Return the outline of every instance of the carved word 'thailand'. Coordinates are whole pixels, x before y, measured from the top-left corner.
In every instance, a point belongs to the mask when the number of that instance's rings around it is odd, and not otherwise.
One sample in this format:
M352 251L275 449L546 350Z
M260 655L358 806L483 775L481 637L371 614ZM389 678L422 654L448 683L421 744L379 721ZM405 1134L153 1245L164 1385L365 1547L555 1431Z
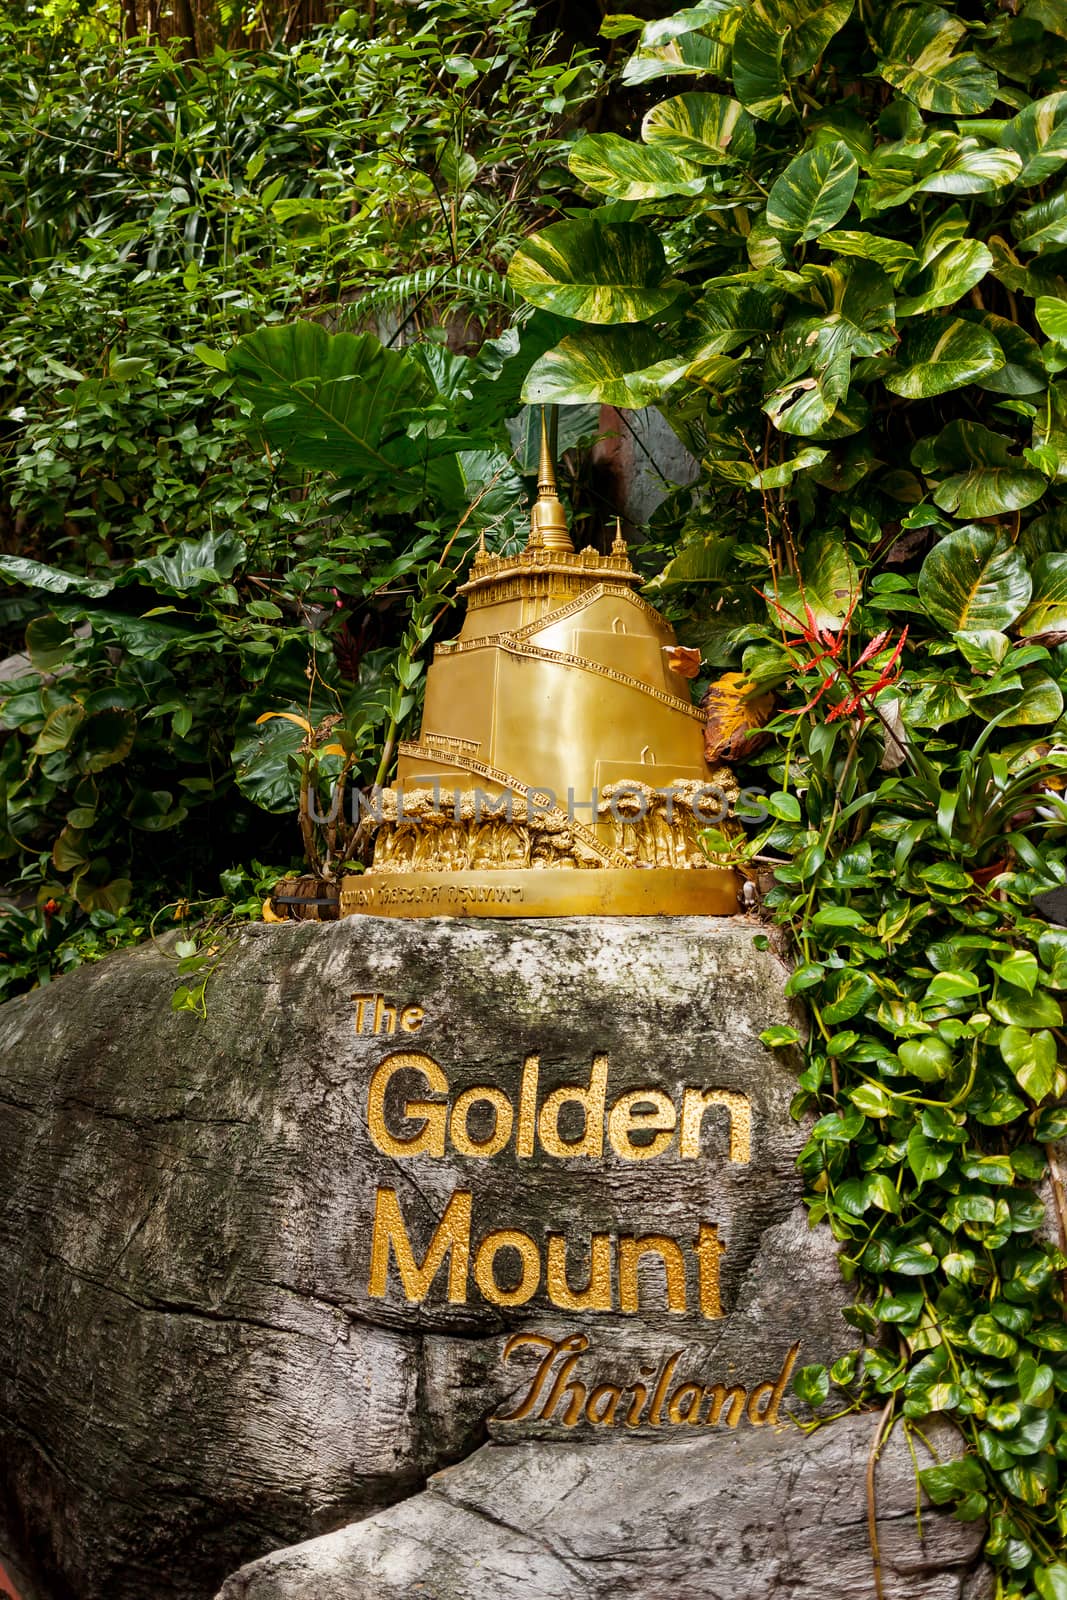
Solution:
M777 1424L780 1405L801 1348L799 1341L791 1346L776 1377L759 1381L748 1390L744 1385L676 1379L684 1353L681 1349L666 1356L659 1366L641 1365L637 1377L597 1382L583 1369L583 1378L575 1377L575 1369L586 1360L590 1339L579 1333L558 1340L538 1332L512 1334L503 1347L503 1360L506 1365L521 1351L532 1349L540 1358L514 1408L492 1417L493 1423L558 1422L568 1428L583 1422L599 1427L660 1427L666 1424L736 1428L743 1417L754 1427Z

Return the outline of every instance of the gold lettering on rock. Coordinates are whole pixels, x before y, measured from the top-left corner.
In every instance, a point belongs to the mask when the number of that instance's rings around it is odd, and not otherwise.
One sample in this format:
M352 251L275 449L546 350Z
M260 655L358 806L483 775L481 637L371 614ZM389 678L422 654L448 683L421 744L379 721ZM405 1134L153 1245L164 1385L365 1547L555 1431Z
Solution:
M606 1311L612 1308L612 1241L608 1234L594 1234L591 1239L589 1280L585 1290L572 1290L568 1280L566 1263L567 1241L563 1234L549 1234L547 1241L547 1262L546 1281L549 1297L553 1304L563 1309L579 1311Z
M612 1311L613 1250L617 1248L618 1309L628 1315L640 1311L639 1265L643 1256L657 1257L664 1271L666 1310L677 1315L688 1311L686 1263L680 1244L666 1235L624 1236L616 1242L606 1232L590 1235L589 1278L585 1288L573 1290L567 1276L567 1239L556 1231L547 1234L545 1282L549 1302L565 1311ZM467 1304L469 1267L472 1250L472 1197L469 1191L454 1191L421 1263L417 1262L395 1189L378 1189L372 1234L369 1294L380 1299L386 1295L391 1253L407 1300L413 1303L424 1300L440 1268L448 1257L448 1299L455 1304ZM485 1299L495 1305L523 1305L535 1294L542 1278L541 1251L536 1241L520 1229L497 1229L484 1234L474 1252L474 1283ZM718 1262L725 1250L714 1225L703 1224L690 1247L697 1261L700 1312L707 1321L722 1317ZM495 1256L506 1247L518 1251L522 1264L520 1282L514 1290L501 1289L495 1274Z
M539 1286L541 1273L540 1253L534 1241L520 1230L494 1230L484 1237L476 1254L474 1271L475 1281L484 1298L494 1305L508 1306L523 1304L531 1298ZM495 1276L495 1262L497 1254L503 1249L511 1249L519 1254L522 1264L520 1281L514 1290L501 1290Z
M641 1380L599 1380L591 1386L574 1373L585 1358L596 1359L586 1335L572 1335L560 1340L537 1332L511 1335L501 1353L506 1366L518 1352L529 1349L539 1353L538 1364L513 1409L494 1415L492 1423L557 1422L570 1429L582 1421L598 1427L614 1427L624 1395L633 1396L621 1420L623 1426L659 1428L665 1425L737 1428L743 1418L753 1427L774 1426L780 1422L780 1407L801 1348L799 1340L790 1347L776 1376L758 1382L750 1389L742 1384L708 1383L688 1377L672 1388L684 1351L675 1351L666 1356L658 1368L640 1366L641 1377L656 1376L652 1389Z
M395 1257L403 1290L409 1302L416 1303L424 1299L446 1256L448 1260L448 1299L453 1304L466 1303L469 1264L472 1196L469 1192L457 1191L451 1197L421 1263L416 1262L394 1189L378 1189L376 1200L371 1249L371 1267L368 1291L372 1297L385 1297L390 1250Z
M744 1094L722 1089L708 1089L702 1090L687 1088L683 1095L680 1143L680 1154L683 1159L697 1159L701 1152L701 1132L704 1115L708 1109L717 1106L725 1108L729 1116L729 1159L735 1163L744 1164L750 1162L751 1146L751 1103Z
M594 1057L587 1088L576 1084L565 1085L551 1092L542 1105L538 1125L541 1143L546 1152L556 1157L579 1157L599 1158L603 1152L603 1131L609 1058L606 1054ZM559 1112L565 1104L577 1104L583 1109L584 1125L582 1137L575 1141L565 1141L559 1134Z
M546 1155L559 1159L601 1159L604 1153L605 1124L610 1148L616 1157L627 1162L643 1162L665 1155L678 1134L677 1156L687 1161L701 1158L706 1116L716 1109L727 1112L729 1161L740 1165L751 1162L752 1105L745 1094L721 1088L686 1088L681 1095L681 1114L669 1094L654 1085L625 1092L608 1108L609 1057L602 1053L593 1058L587 1083L567 1083L548 1092L539 1108L540 1060L535 1053L524 1058L516 1103L505 1090L494 1084L474 1084L448 1103L452 1090L447 1074L428 1054L400 1049L384 1058L372 1076L368 1096L368 1122L372 1140L382 1152L393 1157L444 1156L449 1138L456 1154L485 1160L503 1153L514 1139L514 1155L522 1161L536 1156L538 1144ZM419 1073L428 1091L444 1100L407 1100L403 1117L423 1119L421 1127L409 1135L388 1126L385 1114L386 1095L393 1077L402 1072ZM471 1108L481 1100L494 1108L494 1130L484 1139L473 1138L468 1125ZM560 1130L561 1115L566 1107L578 1108L582 1130L576 1138L564 1138ZM357 996L357 1016L378 1017L380 996ZM406 1007L399 1015L402 1030L409 1012L424 1014L421 1007ZM391 1007L381 1010L380 1023L389 1032Z
M677 1119L674 1103L663 1091L648 1088L623 1095L614 1105L609 1115L608 1126L610 1143L617 1154L625 1160L639 1161L653 1158L663 1153L671 1142ZM653 1137L647 1144L637 1145L632 1142L631 1134L638 1131L653 1132ZM641 1103L648 1103L654 1108L650 1111L640 1110Z
M385 1094L392 1079L398 1072L409 1071L420 1074L432 1092L443 1094L449 1090L448 1080L441 1068L428 1056L417 1052L407 1053L399 1052L385 1058L373 1074L368 1090L367 1119L372 1140L380 1151L393 1157L423 1154L436 1157L444 1156L447 1108L444 1103L416 1100L407 1101L404 1106L404 1118L422 1118L422 1129L408 1138L395 1137L386 1126L384 1110Z
M355 1029L357 1033L363 1033L365 1020L370 1022L369 1032L374 1035L395 1033L398 1020L398 1006L386 1001L384 995L373 993L369 994L353 994L352 998L356 1008ZM425 1011L421 1006L409 1004L399 1010L399 1026L402 1032L414 1033L420 1030L425 1019Z
M687 1308L686 1278L684 1258L677 1242L665 1235L655 1234L639 1238L624 1237L619 1240L619 1287L620 1309L625 1312L636 1312L639 1308L638 1262L643 1255L658 1255L663 1264L666 1288L667 1309L676 1314L684 1314Z
M510 1140L514 1117L511 1103L502 1090L490 1087L468 1089L458 1097L453 1108L449 1126L452 1144L458 1154L486 1159L498 1154ZM477 1103L490 1104L494 1110L494 1125L492 1134L482 1141L471 1138L467 1125L470 1109Z

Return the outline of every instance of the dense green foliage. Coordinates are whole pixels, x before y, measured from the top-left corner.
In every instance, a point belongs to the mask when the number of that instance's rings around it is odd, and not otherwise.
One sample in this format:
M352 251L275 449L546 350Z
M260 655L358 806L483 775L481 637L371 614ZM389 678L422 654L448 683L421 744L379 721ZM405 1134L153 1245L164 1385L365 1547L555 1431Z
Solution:
M1067 462L1067 13L1043 0L951 8L845 0L709 0L643 30L623 80L697 79L649 108L638 139L593 135L575 145L570 165L597 201L586 215L541 229L513 258L509 281L531 304L571 319L570 330L530 371L529 399L659 404L704 463L702 479L664 512L684 533L658 584L721 661L740 647L753 687L778 689L781 711L761 761L774 793L774 821L746 853L779 863L768 902L794 936L803 962L790 983L814 1018L798 1107L819 1113L803 1162L814 1218L830 1222L858 1291L852 1320L875 1347L800 1380L807 1397L875 1395L909 1425L939 1411L959 1419L974 1448L964 1462L923 1471L929 1493L969 1519L987 1515L1000 1592L1067 1596L1067 1334L1062 1315L1063 1253L1048 1246L1034 1185L1048 1176L1050 1147L1067 1129L1062 1043L1067 932L1035 917L1032 896L1065 882L1067 556L1060 488ZM623 16L606 24L619 34L641 25Z
M427 398L463 365L442 343L474 346L505 325L513 299L500 273L531 218L552 213L552 167L571 106L593 90L597 70L533 34L533 11L497 0L430 0L403 31L408 8L379 8L376 26L352 10L292 48L182 60L155 46L57 26L24 7L0 8L0 282L6 321L0 366L7 395L0 459L0 573L12 586L0 604L0 631L10 650L28 648L33 671L6 686L0 714L0 858L37 907L0 924L0 994L85 953L86 918L106 940L130 902L217 894L219 871L256 854L284 862L298 853L299 730L292 723L255 724L268 708L345 720L352 768L363 782L375 776L395 694L398 656L416 597L439 594L455 567L440 568L442 552L507 442L497 413L477 423L488 450L449 473L350 479L337 490L314 472L291 472L247 434L219 353L237 337L313 310L336 327L372 325L397 344L423 328L435 339L415 382L426 440L445 423ZM510 466L481 507L506 524L524 491ZM475 516L455 552L459 561L480 526Z
M857 0L707 0L658 22L609 17L609 36L638 36L621 81L645 109L638 138L560 126L597 79L589 62L551 64L525 13L493 3L417 6L408 27L370 36L353 14L290 52L181 63L151 50L56 61L24 90L25 59L8 70L0 179L7 218L3 268L13 311L9 350L7 626L26 635L35 668L3 703L7 850L40 892L33 937L46 942L65 915L107 918L153 876L190 895L308 785L385 778L399 731L417 714L424 655L476 537L502 548L516 536L527 457L511 452L521 401L558 403L570 439L599 405L658 405L703 467L657 514L641 554L655 596L713 668L743 665L752 694L775 690L779 710L748 776L771 790L772 823L752 839L708 838L774 880L766 901L800 953L791 986L813 1019L796 1109L816 1115L802 1162L813 1216L839 1238L865 1349L797 1380L804 1398L845 1408L877 1402L912 1438L930 1497L988 1525L1000 1594L1067 1598L1067 1363L1063 1271L1037 1192L1067 1126L1062 1045L1067 931L1036 916L1034 896L1067 883L1067 523L1067 16L1056 0L956 7ZM922 1420L942 1411L958 1420L973 1449L961 1464L926 1465ZM352 840L306 827L312 859L330 871ZM414 309L424 340L394 340L395 320ZM8 22L8 34L39 57L42 36Z

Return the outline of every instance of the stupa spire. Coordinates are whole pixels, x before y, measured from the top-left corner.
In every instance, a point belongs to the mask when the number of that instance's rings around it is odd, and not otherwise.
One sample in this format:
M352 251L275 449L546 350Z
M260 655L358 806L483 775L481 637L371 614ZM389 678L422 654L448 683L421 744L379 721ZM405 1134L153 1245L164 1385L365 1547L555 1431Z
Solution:
M563 508L559 499L554 465L549 444L546 410L541 407L541 434L537 498L531 510L531 535L528 548L544 547L552 550L573 552L574 547L570 537Z

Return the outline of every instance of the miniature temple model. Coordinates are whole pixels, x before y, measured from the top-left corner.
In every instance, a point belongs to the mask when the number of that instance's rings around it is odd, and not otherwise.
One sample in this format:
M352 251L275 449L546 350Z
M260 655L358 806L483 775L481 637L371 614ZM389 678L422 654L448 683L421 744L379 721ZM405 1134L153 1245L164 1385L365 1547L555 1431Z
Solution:
M619 531L609 554L574 549L557 489L543 416L539 480L527 546L514 557L488 554L483 540L464 586L467 613L458 639L438 645L428 675L419 741L400 745L396 787L381 796L372 868L344 882L341 913L534 915L732 912L736 909L736 874L710 861L699 843L700 830L718 822L734 784L728 769L709 770L704 760L704 716L669 663L675 637L667 621L636 592L641 584Z

